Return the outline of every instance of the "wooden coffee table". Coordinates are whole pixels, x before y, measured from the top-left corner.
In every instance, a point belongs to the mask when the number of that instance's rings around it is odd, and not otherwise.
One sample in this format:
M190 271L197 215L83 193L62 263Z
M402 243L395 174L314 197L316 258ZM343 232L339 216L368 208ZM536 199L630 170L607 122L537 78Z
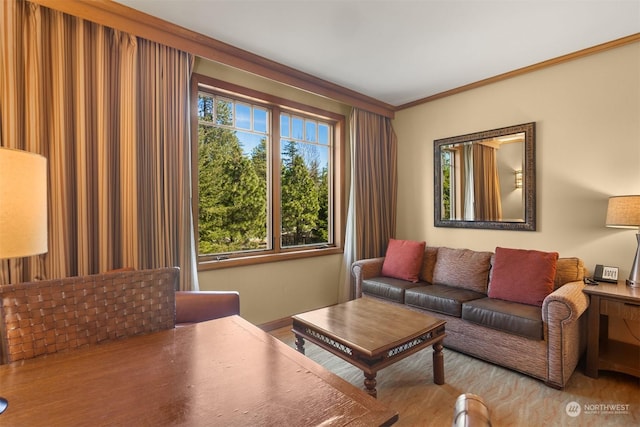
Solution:
M296 348L304 355L304 339L308 340L359 368L364 372L364 383L366 391L376 398L376 375L378 371L396 362L429 346L433 346L433 368L434 382L439 385L444 384L444 366L442 342L445 336L445 322L432 316L366 297L340 304L292 316L293 322L292 332L296 335Z

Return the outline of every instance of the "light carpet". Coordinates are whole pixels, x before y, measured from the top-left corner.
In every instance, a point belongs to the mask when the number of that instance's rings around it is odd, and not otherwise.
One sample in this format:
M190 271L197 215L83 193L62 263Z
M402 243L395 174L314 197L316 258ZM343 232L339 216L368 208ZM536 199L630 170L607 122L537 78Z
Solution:
M598 380L584 375L582 366L578 366L564 390L556 390L533 378L471 357L445 348L445 385L433 384L432 349L426 349L378 372L377 377L378 399L397 411L399 415L397 426L451 426L455 401L460 394L473 393L482 397L489 409L493 427L510 426L524 427L533 426L640 426L640 379L628 375L601 371ZM364 374L348 363L311 343L305 342L306 356L358 387L363 387ZM295 349L294 336L287 327L271 331L272 335Z

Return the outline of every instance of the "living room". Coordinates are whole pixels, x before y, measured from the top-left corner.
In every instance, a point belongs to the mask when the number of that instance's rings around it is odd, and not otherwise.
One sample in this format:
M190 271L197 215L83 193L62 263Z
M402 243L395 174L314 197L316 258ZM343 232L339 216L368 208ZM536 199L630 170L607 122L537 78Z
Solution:
M640 124L640 37L637 33L621 42L610 41L604 48L596 49L487 84L397 110L392 123L398 139L398 189L396 238L426 241L427 245L493 251L497 246L559 252L560 256L580 256L591 275L596 264L619 267L619 278L629 275L636 243L632 232L605 228L607 201L610 196L640 193ZM433 209L434 203L433 140L529 122L536 122L537 228L534 232L434 227ZM199 287L203 290L237 290L241 296L241 315L255 325L279 324L294 314L336 304L339 300L339 287L344 268L341 253L325 256L198 271ZM288 98L348 117L351 106L211 60L197 57L194 72L265 93L280 95L286 93ZM621 328L612 327L611 334L632 342L633 338Z
M575 55L577 59L554 61L519 75L397 111L392 125L399 139L398 160L398 193L396 238L426 240L429 245L444 245L481 250L493 250L497 245L558 251L562 256L580 256L590 271L597 264L619 266L621 278L628 275L635 246L634 238L623 231L604 228L607 200L609 196L637 193L637 122L637 60L638 40L632 38ZM538 228L535 233L433 227L433 140L518 124L536 121L536 139ZM243 315L257 325L284 318L294 313L335 303L342 259L341 254L233 268L201 271L198 275L201 289L226 289L229 282L243 294ZM291 99L347 116L350 106L210 60L196 58L195 72L266 93L286 94ZM312 277L305 273L312 270L316 272Z
M397 111L393 123L398 139L398 201L396 238L426 240L428 245L494 250L496 246L515 247L558 251L561 256L580 256L591 273L596 264L620 266L620 277L627 277L636 247L632 234L604 227L609 196L638 193L638 171L634 164L638 158L637 91L637 57L640 44L637 40L632 43L550 66L502 81ZM519 124L536 121L538 229L534 233L434 227L433 208L433 140ZM252 321L259 324L272 321L300 311L336 303L337 288L327 289L328 282L338 285L342 257L330 255L319 259L288 261L280 263L200 272L200 282L202 289L225 289L225 283L232 283L244 295L243 308ZM290 93L294 89L209 61L199 60L195 71L265 92L285 90ZM332 108L327 99L317 99L314 105L345 114L344 106L337 104ZM298 98L313 102L312 95L301 93ZM610 155L612 149L625 155ZM276 294L287 298L272 298ZM305 273L314 270L313 276Z

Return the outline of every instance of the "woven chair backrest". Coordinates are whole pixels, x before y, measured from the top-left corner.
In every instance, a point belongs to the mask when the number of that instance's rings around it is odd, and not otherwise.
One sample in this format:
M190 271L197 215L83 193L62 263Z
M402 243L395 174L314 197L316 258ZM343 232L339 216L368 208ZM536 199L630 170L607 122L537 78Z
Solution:
M115 339L173 328L175 321L175 294L179 273L179 268L162 268L150 270L135 270L7 285L0 286L0 323L1 363L8 363Z

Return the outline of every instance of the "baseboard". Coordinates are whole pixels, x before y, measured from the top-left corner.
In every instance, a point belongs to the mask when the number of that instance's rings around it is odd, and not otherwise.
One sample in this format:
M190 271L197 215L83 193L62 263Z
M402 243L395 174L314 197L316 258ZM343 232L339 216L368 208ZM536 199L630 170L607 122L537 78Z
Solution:
M283 318L257 325L259 328L266 332L270 332L270 331L278 329L292 326L292 321L291 317Z

